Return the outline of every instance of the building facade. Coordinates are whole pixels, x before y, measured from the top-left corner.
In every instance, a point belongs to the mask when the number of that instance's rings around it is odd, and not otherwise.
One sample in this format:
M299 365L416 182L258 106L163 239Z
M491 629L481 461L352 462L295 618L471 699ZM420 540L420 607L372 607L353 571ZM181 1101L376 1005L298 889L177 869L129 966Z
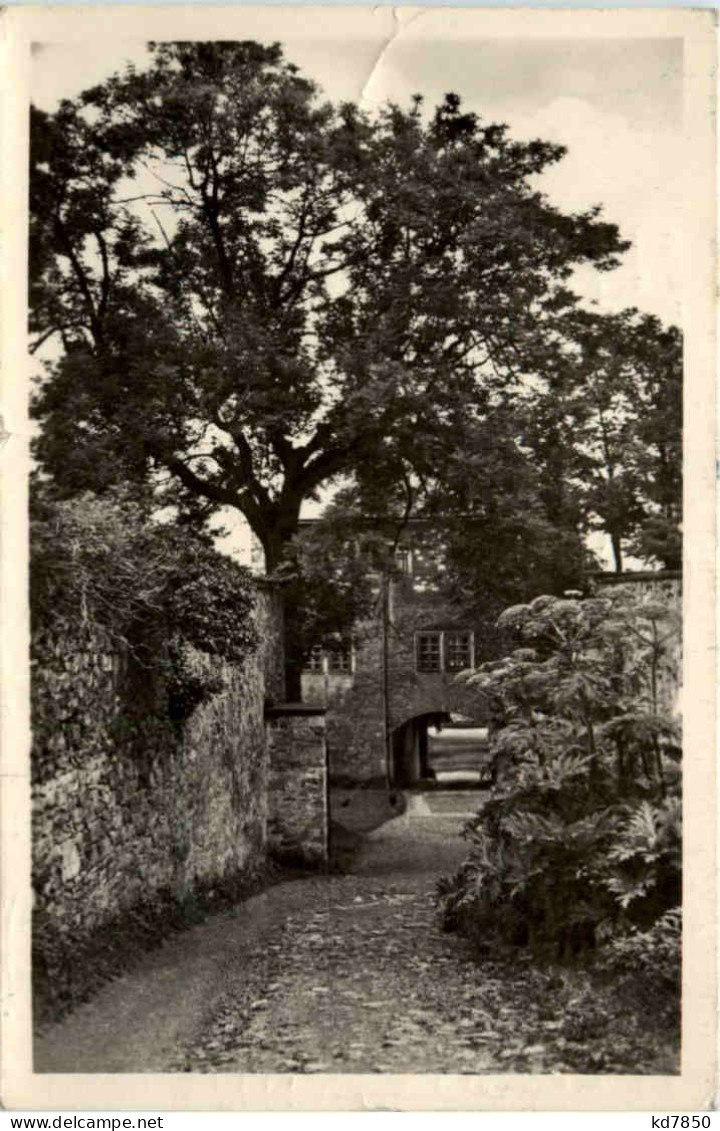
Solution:
M488 704L460 674L494 655L498 643L487 639L487 628L478 623L477 616L449 601L442 585L445 568L442 546L428 523L410 522L394 553L394 560L374 574L374 600L369 614L353 628L351 643L333 648L314 647L307 657L302 675L302 699L305 704L325 707L329 778L339 783L384 780L395 786L411 785L428 777L428 727L444 726L483 727L489 722ZM630 584L640 597L655 597L671 610L681 612L682 580L680 573L658 572L597 575L599 586ZM661 670L662 697L669 709L673 709L681 681L681 644L679 636ZM260 553L256 548L254 566L260 568Z
M460 673L474 666L482 651L482 642L472 620L443 596L441 584L444 569L441 551L423 525L415 524L398 547L389 569L377 573L372 611L354 630L351 645L335 650L312 649L302 676L303 700L327 706L328 769L333 780L367 781L382 778L396 785L410 784L428 776L428 727L462 721L467 727L485 723L484 707L477 693L467 686Z

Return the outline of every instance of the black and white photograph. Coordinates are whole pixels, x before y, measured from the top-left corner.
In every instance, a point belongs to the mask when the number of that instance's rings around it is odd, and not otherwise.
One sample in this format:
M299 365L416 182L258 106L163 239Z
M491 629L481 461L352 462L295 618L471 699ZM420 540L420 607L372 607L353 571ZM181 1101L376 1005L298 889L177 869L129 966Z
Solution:
M632 1077L639 1090L681 1083L690 1041L711 1034L694 1067L712 1089L712 1005L689 988L685 825L710 872L706 910L713 909L711 696L700 732L684 665L684 601L708 599L702 520L689 529L682 499L699 504L705 444L688 464L688 416L714 418L714 399L688 373L688 335L708 330L687 292L694 237L688 222L689 83L700 70L674 13L638 13L632 34L622 33L621 13L503 13L426 9L238 8L206 25L192 5L179 15L94 8L58 13L30 43L27 70L27 283L28 747L29 992L33 1079L127 1076L178 1080L322 1076L340 1097L343 1077L477 1079L511 1077L519 1086L584 1079L602 1096ZM683 764L683 740L694 717L691 784ZM17 429L5 414L6 454ZM713 277L698 257L697 282Z

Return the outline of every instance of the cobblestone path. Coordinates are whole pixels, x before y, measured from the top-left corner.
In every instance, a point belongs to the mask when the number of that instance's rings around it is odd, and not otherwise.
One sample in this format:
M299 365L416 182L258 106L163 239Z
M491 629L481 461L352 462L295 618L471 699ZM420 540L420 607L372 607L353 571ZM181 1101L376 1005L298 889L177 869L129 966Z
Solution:
M322 1073L556 1073L671 1072L677 1069L654 1055L644 1064L642 1036L603 1032L604 1018L591 1016L575 996L574 979L538 969L520 959L513 965L474 958L464 939L441 932L434 921L434 889L437 878L456 869L466 850L457 832L482 795L449 791L410 797L407 812L368 834L351 874L314 877L283 884L171 942L136 971L115 982L36 1042L36 1071L61 1072Z
M281 931L258 952L252 970L238 971L209 1020L172 1067L192 1071L265 1072L448 1072L497 1070L496 1046L499 1034L474 1008L475 994L463 943L438 931L434 921L434 881L456 867L465 852L457 830L478 799L472 795L412 796L407 813L370 834L351 875L306 880L298 884Z

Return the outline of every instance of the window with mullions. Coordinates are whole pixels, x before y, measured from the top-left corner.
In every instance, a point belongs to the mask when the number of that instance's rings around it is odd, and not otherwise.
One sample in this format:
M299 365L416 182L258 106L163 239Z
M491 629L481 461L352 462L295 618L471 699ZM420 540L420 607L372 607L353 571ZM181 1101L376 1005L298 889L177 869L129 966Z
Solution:
M441 671L441 634L437 632L419 633L416 639L416 648L417 670L424 672L434 672Z
M401 573L409 575L412 573L412 558L410 549L400 548L395 550L394 559L395 568Z
M458 672L473 666L473 632L434 631L418 633L416 637L416 669L421 672Z
M350 673L352 669L352 659L350 647L329 652L328 657L328 670L331 672L344 673Z
M443 636L444 652L444 666L446 671L453 672L461 671L470 667L472 662L471 633L467 632L445 632Z
M323 664L324 654L321 646L314 646L311 650L307 658L305 666L307 670L311 672L322 673L323 669Z

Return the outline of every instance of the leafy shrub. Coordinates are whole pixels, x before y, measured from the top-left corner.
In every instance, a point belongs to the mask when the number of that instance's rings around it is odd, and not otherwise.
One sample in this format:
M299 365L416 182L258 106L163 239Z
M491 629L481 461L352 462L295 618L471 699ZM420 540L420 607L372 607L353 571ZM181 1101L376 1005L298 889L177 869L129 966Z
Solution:
M34 496L31 505L30 601L33 636L66 629L98 628L114 638L126 640L131 629L162 616L170 576L174 568L169 547L158 537L157 528L149 523L140 505L119 495L101 497L87 494L76 499L56 501Z
M663 709L659 690L663 664L676 641L677 625L666 609L654 601L638 599L629 587L618 586L608 593L583 599L573 592L562 598L546 596L506 611L499 620L518 646L503 659L483 665L468 680L491 702L496 723L491 741L495 782L489 801L464 830L470 846L469 858L454 878L443 882L440 892L440 916L446 928L458 927L480 941L499 938L512 944L529 944L563 957L623 936L634 926L640 940L658 919L680 901L680 741L678 721Z
M31 605L34 657L42 662L44 645L55 633L101 632L125 651L147 675L151 669L166 680L169 716L174 721L182 721L205 699L220 689L217 679L211 679L201 664L193 663L188 646L230 662L240 662L256 648L257 636L253 618L254 592L250 572L217 551L207 541L187 529L150 520L141 504L117 491L101 497L89 494L71 500L55 501L35 497L31 517Z
M603 955L602 966L623 975L639 974L664 983L670 988L678 989L680 984L681 966L682 908L676 907L667 911L646 931L633 928L611 941Z

